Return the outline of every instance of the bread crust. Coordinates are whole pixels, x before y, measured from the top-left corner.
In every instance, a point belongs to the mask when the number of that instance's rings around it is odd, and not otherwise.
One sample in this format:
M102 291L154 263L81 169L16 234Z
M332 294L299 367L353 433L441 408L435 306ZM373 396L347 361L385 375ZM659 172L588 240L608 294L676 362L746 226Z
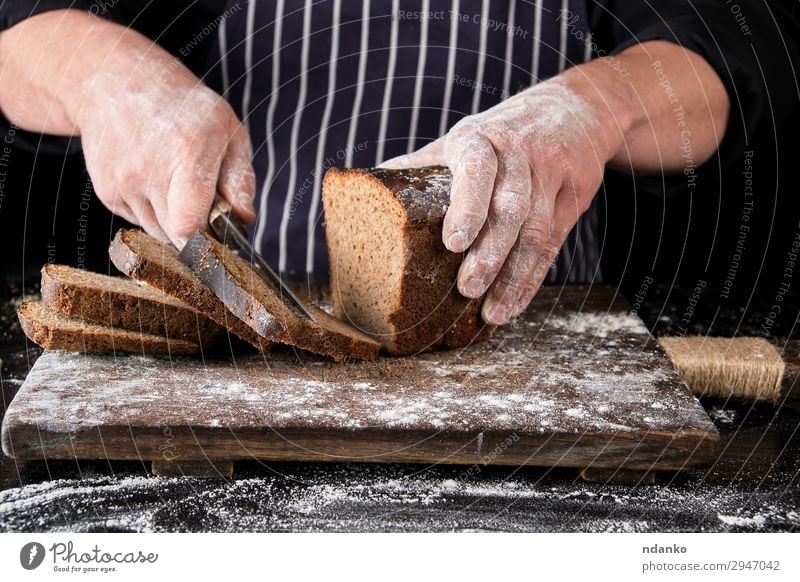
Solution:
M262 278L249 263L205 233L197 233L187 243L180 257L232 312L264 339L294 346L341 361L349 359L374 360L380 348L380 344L313 305L307 305L314 317L314 322L309 319L280 295L280 291Z
M71 317L50 309L40 302L34 301L26 301L21 304L17 311L20 324L27 337L44 349L98 352L125 352L158 355L186 355L200 353L199 345L192 342L113 328Z
M124 278L94 273L62 265L48 264L42 268L41 288L42 300L47 307L65 314L112 327L195 342L211 346L221 330L220 326L205 317L188 305L151 287Z
M120 229L110 245L109 254L114 265L127 276L146 283L173 297L191 305L205 316L265 353L269 352L272 347L271 343L263 339L232 313L227 308L179 258L176 250L140 231L129 229Z
M444 217L448 209L452 177L449 169L440 165L422 168L397 170L375 169L329 169L323 182L326 234L329 250L338 255L331 262L331 287L335 290L346 289L346 297L340 292L333 292L334 314L348 318L356 326L369 332L370 321L381 320L392 333L372 334L392 355L407 355L438 349L460 348L487 339L495 328L484 323L480 314L482 299L475 300L462 297L455 284L463 255L449 252L443 243L441 234ZM399 236L402 256L402 272L387 290L389 308L372 307L358 303L369 290L346 285L344 280L348 269L360 268L344 243L359 229L358 217L366 213L370 208L353 208L351 213L330 212L335 204L346 205L339 197L348 197L356 185L370 188L374 196L390 202L403 213L398 232L387 233L387 237Z

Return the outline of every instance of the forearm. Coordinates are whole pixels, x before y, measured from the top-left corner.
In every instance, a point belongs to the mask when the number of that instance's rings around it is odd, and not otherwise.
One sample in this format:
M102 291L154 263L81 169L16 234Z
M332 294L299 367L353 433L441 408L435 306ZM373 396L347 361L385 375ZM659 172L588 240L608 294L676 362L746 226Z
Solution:
M43 13L25 20L0 34L0 108L5 116L18 126L29 131L58 135L79 135L78 121L91 77L105 67L114 67L117 60L153 49L152 42L137 32L78 10L62 10Z
M607 132L610 143L608 164L613 168L629 172L658 173L673 173L683 171L688 164L699 165L709 159L717 149L726 129L730 105L724 86L710 65L700 56L675 44L663 41L651 41L631 48L614 57L599 59L567 71L564 75L595 104L602 131Z

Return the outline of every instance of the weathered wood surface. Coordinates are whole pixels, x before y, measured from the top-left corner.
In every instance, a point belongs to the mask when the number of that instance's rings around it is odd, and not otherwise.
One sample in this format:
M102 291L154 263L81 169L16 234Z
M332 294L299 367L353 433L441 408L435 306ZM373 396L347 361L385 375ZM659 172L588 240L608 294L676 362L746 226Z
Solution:
M57 459L86 458L153 461L171 463L249 459L567 466L585 469L674 470L705 465L714 458L718 435L709 418L624 300L605 286L543 289L522 319L498 330L490 341L467 349L373 362L337 364L291 350L278 350L267 356L245 356L233 361L45 352L36 363L5 415L2 431L3 451L19 459Z

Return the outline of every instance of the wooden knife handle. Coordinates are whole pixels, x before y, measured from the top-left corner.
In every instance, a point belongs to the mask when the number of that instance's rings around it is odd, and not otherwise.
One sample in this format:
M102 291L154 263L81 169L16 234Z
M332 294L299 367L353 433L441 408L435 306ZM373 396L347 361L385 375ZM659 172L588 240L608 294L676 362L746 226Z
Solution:
M212 205L209 215L209 225L212 231L220 241L235 250L240 249L231 236L227 236L227 226L224 218L226 218L238 226L243 232L244 228L233 213L233 209L229 202L217 194Z

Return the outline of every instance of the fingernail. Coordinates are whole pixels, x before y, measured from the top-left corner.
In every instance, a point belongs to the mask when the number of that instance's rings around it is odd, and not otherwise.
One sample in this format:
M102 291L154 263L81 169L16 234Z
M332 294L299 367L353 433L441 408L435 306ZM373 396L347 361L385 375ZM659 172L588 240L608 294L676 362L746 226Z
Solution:
M462 230L457 230L448 237L446 245L449 250L453 252L461 252L466 249L467 243L467 239L465 234Z
M476 298L483 294L484 290L484 284L483 280L477 277L470 277L463 286L463 290L465 295L472 298Z
M490 323L499 324L506 323L509 318L509 311L507 305L500 303L496 303L487 308L487 315Z

